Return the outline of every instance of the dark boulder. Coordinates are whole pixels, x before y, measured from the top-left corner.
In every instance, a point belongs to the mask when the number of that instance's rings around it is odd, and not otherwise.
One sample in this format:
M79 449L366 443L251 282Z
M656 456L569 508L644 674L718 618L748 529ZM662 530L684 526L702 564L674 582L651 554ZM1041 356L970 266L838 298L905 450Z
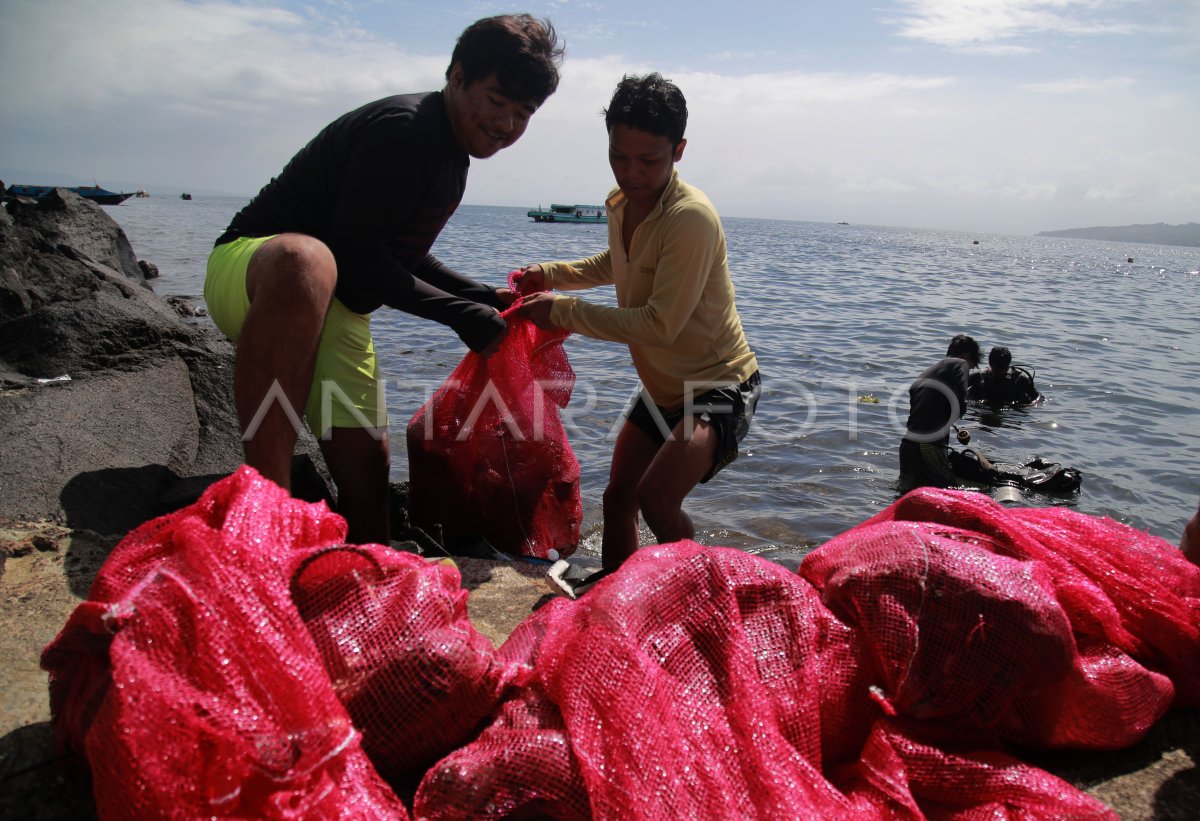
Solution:
M0 447L5 455L0 470L0 518L47 519L102 533L118 533L193 500L210 483L234 470L244 461L232 395L233 347L213 326L182 318L178 309L153 293L122 229L99 206L61 188L35 201L10 201L0 212ZM329 497L328 484L316 442L306 434L297 459L296 494L311 499Z
M14 223L35 233L43 243L66 246L76 253L97 263L120 272L133 281L143 283L145 278L140 268L131 244L121 227L107 215L99 205L64 188L56 188L37 199L17 198L9 206Z

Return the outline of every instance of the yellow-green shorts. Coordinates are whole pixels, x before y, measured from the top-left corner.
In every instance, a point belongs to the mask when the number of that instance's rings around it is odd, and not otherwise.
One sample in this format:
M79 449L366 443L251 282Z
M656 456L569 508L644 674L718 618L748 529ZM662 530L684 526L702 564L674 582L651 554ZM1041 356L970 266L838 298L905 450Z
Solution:
M335 298L326 317L320 339L309 398L304 412L310 428L320 438L332 427L386 429L387 420L384 382L381 378L370 329L370 315L352 312ZM247 267L254 253L269 237L239 238L215 247L209 256L204 291L209 314L219 329L236 345L250 304L246 288Z

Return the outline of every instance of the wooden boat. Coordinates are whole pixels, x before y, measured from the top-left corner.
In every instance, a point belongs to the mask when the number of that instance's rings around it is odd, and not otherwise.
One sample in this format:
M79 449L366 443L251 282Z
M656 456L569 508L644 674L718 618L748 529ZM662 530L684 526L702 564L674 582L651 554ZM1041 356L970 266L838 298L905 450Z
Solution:
M39 198L57 187L61 187L74 192L85 198L104 205L116 205L133 196L134 192L126 193L119 193L106 190L97 185L72 187L68 186L53 186L14 184L9 186L6 193L11 196L21 196Z
M604 206L590 205L583 205L551 204L549 209L539 208L527 211L527 215L536 222L553 222L607 224L607 218Z

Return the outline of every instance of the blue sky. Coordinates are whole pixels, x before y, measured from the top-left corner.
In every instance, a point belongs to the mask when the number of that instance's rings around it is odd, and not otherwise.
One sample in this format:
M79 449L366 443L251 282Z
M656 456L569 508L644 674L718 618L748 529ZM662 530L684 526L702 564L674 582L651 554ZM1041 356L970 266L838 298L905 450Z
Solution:
M600 113L621 74L657 70L677 81L688 98L691 117L681 174L705 190L724 215L1021 233L1078 226L1200 221L1200 3L1195 0L905 0L573 2L533 2L514 7L467 1L315 0L306 3L224 0L5 0L0 7L0 175L10 182L40 182L37 173L174 193L183 190L252 194L327 121L360 104L387 94L439 88L455 37L479 16L522 10L552 19L569 49L561 85L516 146L472 167L466 203L529 206L552 201L600 201L611 185Z

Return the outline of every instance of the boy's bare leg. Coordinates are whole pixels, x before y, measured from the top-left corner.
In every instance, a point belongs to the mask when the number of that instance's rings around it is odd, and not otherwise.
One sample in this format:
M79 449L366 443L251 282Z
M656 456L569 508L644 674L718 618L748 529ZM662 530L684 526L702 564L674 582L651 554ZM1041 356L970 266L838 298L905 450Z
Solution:
M638 488L643 476L659 450L659 445L638 427L626 421L619 434L614 448L609 481L603 496L603 521L602 564L605 569L614 569L635 552L639 546L638 525Z
M386 431L374 431L362 428L334 427L319 443L338 492L338 511L347 521L349 527L348 542L354 544L389 544L390 527L388 502L390 455Z
M1185 557L1195 564L1200 565L1200 510L1198 510L1186 524L1180 543L1180 547Z
M298 431L281 402L274 400L253 431L247 431L270 396L276 381L296 420L302 417L308 397L320 334L336 283L336 265L329 249L319 240L302 234L283 234L264 243L254 254L247 270L247 292L251 303L237 344L234 376L235 402L242 431L250 434L243 442L246 462L264 476L290 491L291 462Z
M637 491L638 503L642 516L660 544L695 538L695 529L691 519L682 508L683 501L712 467L718 442L717 433L711 424L695 417L685 418L675 426L671 439L664 443L641 478ZM685 426L692 426L690 436L686 433Z

